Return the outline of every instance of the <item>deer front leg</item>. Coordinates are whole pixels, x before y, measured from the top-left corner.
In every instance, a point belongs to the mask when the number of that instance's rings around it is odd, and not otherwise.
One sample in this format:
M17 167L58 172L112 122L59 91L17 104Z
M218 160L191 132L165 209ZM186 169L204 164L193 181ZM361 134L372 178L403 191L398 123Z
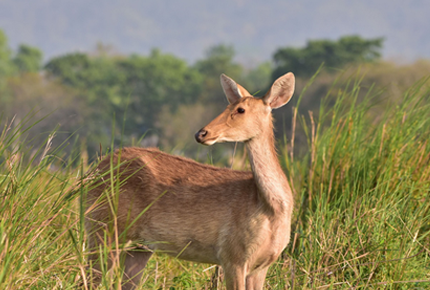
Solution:
M237 266L239 265L224 265L223 268L226 282L226 286L227 290L246 290L245 286L246 284L246 275L245 266L243 265Z
M143 271L148 261L153 253L151 251L141 252L134 251L126 252L126 256L124 264L124 274L123 281L126 283L122 285L122 289L126 290L135 289L140 283L142 275L143 275Z
M269 267L265 267L265 268L259 270L248 275L246 279L246 290L262 290L263 288L267 272Z

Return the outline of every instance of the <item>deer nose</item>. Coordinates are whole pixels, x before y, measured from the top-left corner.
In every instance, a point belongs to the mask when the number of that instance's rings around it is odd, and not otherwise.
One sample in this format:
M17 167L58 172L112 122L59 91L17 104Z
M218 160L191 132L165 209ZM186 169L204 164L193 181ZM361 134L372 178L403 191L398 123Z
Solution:
M202 138L206 136L208 132L209 131L207 131L203 129L200 130L195 134L195 138L197 142L201 143L202 142Z

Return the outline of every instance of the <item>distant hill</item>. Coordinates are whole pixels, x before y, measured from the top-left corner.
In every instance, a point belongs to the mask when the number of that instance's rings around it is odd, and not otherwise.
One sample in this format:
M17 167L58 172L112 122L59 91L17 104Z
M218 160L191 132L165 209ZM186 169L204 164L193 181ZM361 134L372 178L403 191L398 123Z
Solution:
M384 57L407 61L422 57L430 58L430 38L428 32L430 28L430 1L422 0L403 1L399 0L364 0L360 1L328 0L324 1L314 0L289 1L281 0L262 1L256 0L222 0L212 1L190 0L179 1L167 0L148 1L136 0L75 0L71 1L51 0L0 0L0 28L5 31L13 48L20 43L25 43L39 47L44 51L46 58L56 55L78 50L91 52L99 41L114 46L120 53L146 53L155 46L191 61L203 57L205 49L219 43L233 44L238 54L238 60L251 66L263 60L268 60L276 49L282 46L302 46L308 39L327 38L334 39L347 34L359 34L366 38L386 36Z

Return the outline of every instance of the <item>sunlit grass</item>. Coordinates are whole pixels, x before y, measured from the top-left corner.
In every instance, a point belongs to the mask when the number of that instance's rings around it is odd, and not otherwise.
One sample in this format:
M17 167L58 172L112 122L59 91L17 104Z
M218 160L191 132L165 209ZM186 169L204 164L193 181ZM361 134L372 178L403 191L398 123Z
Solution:
M360 90L359 83L355 83L339 93L337 101L333 109L326 110L322 105L319 120L313 121L310 115L310 125L304 125L308 137L309 149L307 155L291 161L293 155L285 153L282 157L286 165L297 193L297 215L294 221L294 234L292 242L286 252L293 265L293 269L288 276L289 284L297 289L308 288L385 288L424 289L430 286L430 210L430 143L430 120L428 116L430 93L422 90L425 79L407 91L402 103L386 109L377 121L368 117L371 107L371 95L358 105L356 99Z

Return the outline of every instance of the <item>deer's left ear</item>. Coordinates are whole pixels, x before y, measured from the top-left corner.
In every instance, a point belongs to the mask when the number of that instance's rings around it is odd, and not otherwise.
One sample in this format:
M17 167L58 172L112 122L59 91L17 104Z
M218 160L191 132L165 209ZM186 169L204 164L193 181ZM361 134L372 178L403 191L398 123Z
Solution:
M263 98L264 103L269 106L273 109L279 108L288 103L293 95L295 87L295 78L293 73L290 72L278 78L273 84L270 90L266 94Z

